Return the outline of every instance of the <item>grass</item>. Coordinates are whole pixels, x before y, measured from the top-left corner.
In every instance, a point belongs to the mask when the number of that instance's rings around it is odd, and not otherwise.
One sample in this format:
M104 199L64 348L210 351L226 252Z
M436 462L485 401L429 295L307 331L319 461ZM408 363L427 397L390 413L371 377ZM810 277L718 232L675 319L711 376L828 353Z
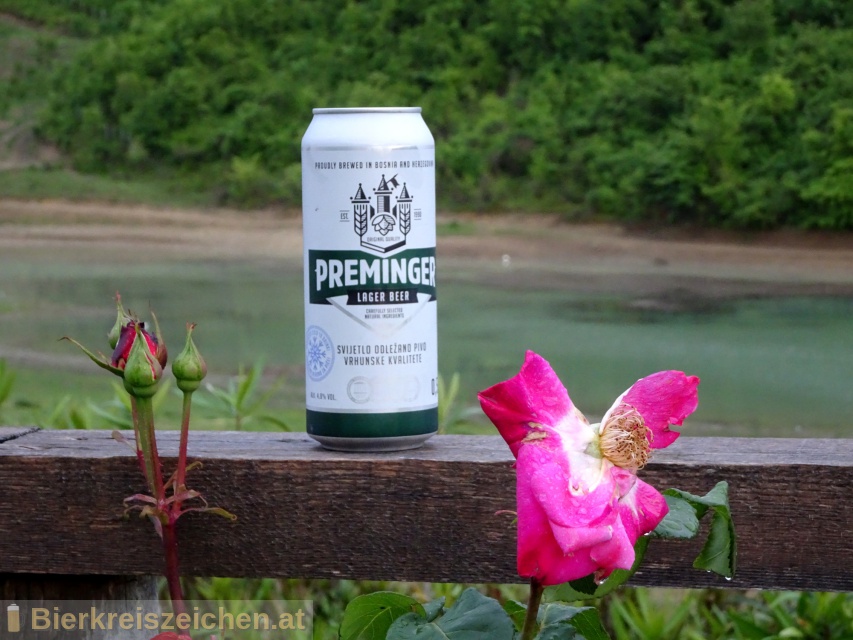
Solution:
M456 220L445 222L438 222L436 226L436 231L439 236L471 236L477 234L477 226L472 222Z
M133 178L118 176L83 174L61 167L27 168L0 172L0 198L25 199L59 199L77 201L96 201L116 203L176 207L204 207L214 205L214 197L210 191L189 189L181 180L179 175L159 177L148 174L143 177Z
M119 380L100 370L90 372L26 368L13 366L0 359L0 424L17 425L36 425L48 428L80 428L99 429L130 428L129 419L111 383ZM198 430L233 430L240 428L256 431L281 431L284 423L290 431L305 431L305 409L280 406L277 398L269 398L253 411L243 415L241 428L237 426L234 414L218 403L216 395L204 387L197 392L193 409L193 429ZM171 383L157 412L157 429L174 430L180 428L181 402L179 393ZM267 389L276 391L266 380L259 384L259 400ZM7 376L13 376L8 391L4 394L4 369ZM214 386L218 389L222 389L233 383L231 379ZM118 423L126 417L128 421L127 427ZM164 383L171 381L171 374L167 374ZM275 420L265 419L269 413Z

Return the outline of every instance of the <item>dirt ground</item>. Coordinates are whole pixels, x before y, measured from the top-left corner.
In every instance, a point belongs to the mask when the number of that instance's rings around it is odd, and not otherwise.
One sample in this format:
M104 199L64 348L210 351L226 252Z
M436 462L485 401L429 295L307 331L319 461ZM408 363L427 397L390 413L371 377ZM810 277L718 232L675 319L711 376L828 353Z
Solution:
M651 298L649 304L666 304L674 292L714 297L778 295L853 295L853 233L831 234L787 231L745 234L665 228L631 229L609 224L566 224L554 215L471 215L439 215L438 257L447 277L460 277L454 267L464 265L480 279L500 281L504 286L536 286L588 292L626 292ZM98 203L0 200L0 255L34 251L56 256L69 253L143 261L160 259L275 260L302 261L301 218L297 211L180 210Z

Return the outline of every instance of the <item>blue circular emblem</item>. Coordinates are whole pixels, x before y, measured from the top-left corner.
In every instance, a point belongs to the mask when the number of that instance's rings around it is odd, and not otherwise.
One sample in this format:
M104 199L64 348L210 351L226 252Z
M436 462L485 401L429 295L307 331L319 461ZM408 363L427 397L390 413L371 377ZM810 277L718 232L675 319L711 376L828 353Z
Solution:
M311 325L306 332L306 371L309 378L313 381L317 382L323 380L332 370L334 362L334 346L329 336L324 330L319 327Z

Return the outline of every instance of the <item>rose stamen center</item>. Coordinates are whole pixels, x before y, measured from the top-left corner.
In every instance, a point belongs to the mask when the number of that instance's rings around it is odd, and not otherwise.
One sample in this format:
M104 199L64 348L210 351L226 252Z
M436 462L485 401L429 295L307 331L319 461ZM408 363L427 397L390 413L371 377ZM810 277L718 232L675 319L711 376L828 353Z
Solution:
M634 407L626 404L620 404L613 412L601 429L600 438L600 448L602 455L619 467L635 471L641 469L647 464L651 454L650 440L652 436L652 432L645 424L642 417Z

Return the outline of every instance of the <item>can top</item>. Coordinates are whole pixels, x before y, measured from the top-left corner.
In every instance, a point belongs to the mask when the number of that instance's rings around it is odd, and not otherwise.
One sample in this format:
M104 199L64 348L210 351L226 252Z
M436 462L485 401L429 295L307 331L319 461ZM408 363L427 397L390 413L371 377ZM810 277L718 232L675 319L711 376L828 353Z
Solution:
M421 107L358 107L354 108L313 108L313 115L324 114L344 114L367 113L421 113Z

